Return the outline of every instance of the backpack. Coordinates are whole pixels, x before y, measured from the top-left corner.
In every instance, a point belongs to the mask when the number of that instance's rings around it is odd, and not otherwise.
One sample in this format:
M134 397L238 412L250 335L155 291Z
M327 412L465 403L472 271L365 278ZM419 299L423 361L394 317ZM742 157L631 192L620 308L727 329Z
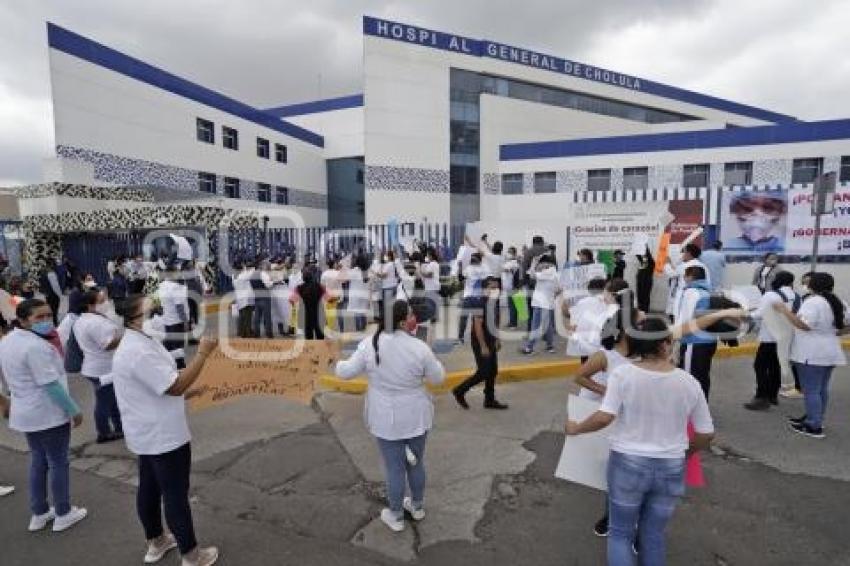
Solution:
M64 367L66 372L71 373L78 373L81 371L84 355L75 336L74 329L76 322L76 320L71 329L69 339L65 350Z

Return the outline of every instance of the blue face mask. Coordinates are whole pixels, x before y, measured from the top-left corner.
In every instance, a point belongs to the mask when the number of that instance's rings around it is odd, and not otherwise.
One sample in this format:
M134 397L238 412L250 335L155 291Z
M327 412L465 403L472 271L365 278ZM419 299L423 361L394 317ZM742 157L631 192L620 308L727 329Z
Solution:
M44 337L50 334L55 328L53 321L40 321L35 323L31 326L31 330L40 336Z

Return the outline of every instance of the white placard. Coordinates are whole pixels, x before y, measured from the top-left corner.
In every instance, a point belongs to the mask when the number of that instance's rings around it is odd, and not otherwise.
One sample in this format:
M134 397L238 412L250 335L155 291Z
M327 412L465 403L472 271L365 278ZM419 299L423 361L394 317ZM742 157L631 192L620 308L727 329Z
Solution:
M484 233L484 225L480 222L471 222L466 224L465 231L465 235L474 243L480 243L481 237Z
M644 233L636 233L634 239L632 242L631 248L629 254L631 256L643 256L646 252L649 242L649 236Z
M555 477L595 488L607 492L607 467L610 449L606 431L604 429L593 433L566 437L560 460L555 473ZM569 419L579 423L598 410L599 402L582 398L571 394L568 399L567 412Z
M176 243L178 248L177 253L177 259L182 260L189 260L193 259L193 255L192 248L190 244L186 238L174 234L170 234L170 236Z

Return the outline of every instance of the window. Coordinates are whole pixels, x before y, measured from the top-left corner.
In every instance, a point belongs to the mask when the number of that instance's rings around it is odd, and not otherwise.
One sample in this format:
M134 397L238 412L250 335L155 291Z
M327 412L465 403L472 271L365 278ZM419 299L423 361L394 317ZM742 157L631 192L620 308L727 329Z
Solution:
M271 185L264 183L257 183L257 199L259 202L270 203L271 201Z
M198 187L200 192L216 194L216 178L215 174L202 172L198 172Z
M523 194L523 173L513 173L511 174L503 174L501 178L501 186L502 194Z
M269 159L270 155L270 149L269 140L262 138L257 137L257 156L265 159Z
M478 167L467 165L456 165L452 164L450 167L450 194L478 194Z
M231 198L240 198L240 182L238 178L224 177L224 192L226 197Z
M843 156L841 159L839 178L840 182L850 181L850 156Z
M223 137L223 143L224 147L230 149L234 150L238 150L238 131L232 128L225 126L222 127Z
M213 144L215 143L214 134L214 126L213 122L198 117L196 120L197 140L203 142Z
M752 174L753 162L733 162L724 164L724 185L729 186L733 186L752 185Z
M708 187L709 181L709 164L694 164L690 165L685 165L683 169L683 179L682 186L687 188L694 187Z
M623 188L627 190L646 190L648 187L648 167L635 167L631 168L624 168L623 173Z
M586 171L588 175L587 188L588 191L608 191L611 187L610 179L611 175L611 169L595 169Z
M276 203L282 205L289 205L289 197L288 188L279 186L276 189Z
M275 146L275 159L277 162L284 163L288 163L287 148L285 145L276 143Z
M823 169L823 158L804 158L802 159L794 159L792 169L792 184L803 184L812 183L816 177L822 173Z
M534 174L534 193L552 193L556 192L556 172L539 172Z

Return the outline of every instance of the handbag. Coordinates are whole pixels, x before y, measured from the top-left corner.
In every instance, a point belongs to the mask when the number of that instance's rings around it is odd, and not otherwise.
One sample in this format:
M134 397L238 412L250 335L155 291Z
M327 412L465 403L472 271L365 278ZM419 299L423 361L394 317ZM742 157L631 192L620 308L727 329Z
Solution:
M71 329L69 339L65 350L64 365L65 371L69 373L77 373L81 372L84 355L75 336L74 330L75 322Z

